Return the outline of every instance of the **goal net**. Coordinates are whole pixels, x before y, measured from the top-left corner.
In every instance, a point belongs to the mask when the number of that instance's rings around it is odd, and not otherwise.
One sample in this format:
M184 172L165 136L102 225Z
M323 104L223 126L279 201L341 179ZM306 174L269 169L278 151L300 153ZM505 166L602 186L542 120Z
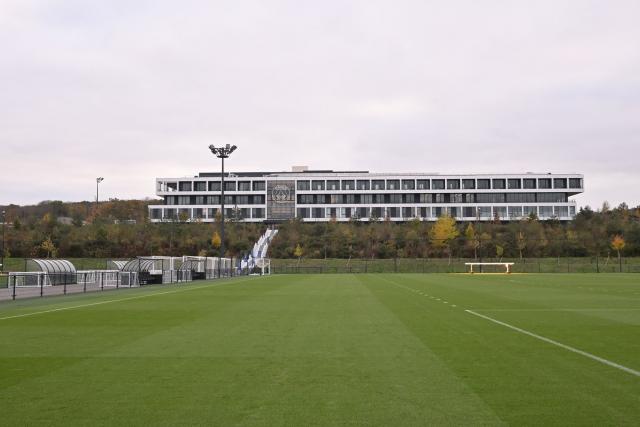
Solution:
M270 259L268 258L257 258L255 261L255 266L253 274L266 275L270 275Z
M465 264L468 273L472 274L479 273L497 273L510 274L512 271L513 262L471 262Z

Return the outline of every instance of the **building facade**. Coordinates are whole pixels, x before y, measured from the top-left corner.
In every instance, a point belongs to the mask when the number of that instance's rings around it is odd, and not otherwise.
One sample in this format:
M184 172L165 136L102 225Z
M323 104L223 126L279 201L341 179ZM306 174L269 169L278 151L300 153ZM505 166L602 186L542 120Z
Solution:
M370 173L365 171L318 171L299 169L294 172L247 172L225 173L225 217L230 220L253 222L278 222L299 218L306 222L327 221L334 219L338 221L384 219L395 221L407 221L415 218L432 221L443 215L449 215L461 221L519 220L534 213L541 219L571 220L576 214L576 203L569 198L584 191L582 174L510 174L448 175L411 173L397 174ZM150 221L214 221L220 208L221 196L221 173L201 173L194 178L157 178L155 193L163 199L161 203L149 206Z

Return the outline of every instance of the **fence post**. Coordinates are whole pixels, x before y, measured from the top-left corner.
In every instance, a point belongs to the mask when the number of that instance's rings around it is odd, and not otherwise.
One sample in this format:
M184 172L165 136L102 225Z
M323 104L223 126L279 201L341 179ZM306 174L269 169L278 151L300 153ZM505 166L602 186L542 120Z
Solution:
M43 297L44 280L40 280L40 279L39 275L38 277L40 288L40 297Z
M101 272L100 275L100 288L102 292L104 289L104 273Z
M15 300L16 298L16 280L17 276L13 276L13 281L12 296L12 300Z
M596 258L596 271L597 273L601 272L599 270L599 256L597 253Z
M86 277L86 273L84 273L83 286L83 293L86 293L86 286L87 282Z

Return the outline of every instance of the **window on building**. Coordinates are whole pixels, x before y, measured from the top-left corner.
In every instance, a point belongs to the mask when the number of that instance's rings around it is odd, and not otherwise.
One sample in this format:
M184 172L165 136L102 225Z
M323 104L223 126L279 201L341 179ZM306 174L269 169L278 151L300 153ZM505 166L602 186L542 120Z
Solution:
M370 190L370 181L368 180L357 180L357 190Z
M400 188L400 181L398 180L387 180L386 185L386 189L389 190L399 190Z
M170 192L177 191L177 185L179 185L175 182L167 182L166 185L165 191Z
M266 187L265 181L253 181L252 183L253 191L263 191L267 188Z
M567 198L566 193L537 193L537 202L554 203L562 203L567 201Z
M239 205L244 205L249 204L249 196L245 195L237 195L236 198L235 203Z
M417 189L430 189L430 181L428 180L422 179L424 180L417 180Z
M447 189L460 189L460 180L458 179L446 179Z
M537 208L536 206L524 206L523 209L523 215L526 217L533 215L537 216L538 215Z
M506 187L505 179L493 179L492 186L493 189L505 189Z
M492 210L490 206L480 206L477 208L478 212L478 217L484 219L491 218L492 216Z
M209 181L208 184L208 191L221 191L221 182L219 181Z
M385 181L383 180L373 180L372 183L372 189L375 190L384 190L385 188Z
M568 206L555 206L554 209L554 213L557 218L566 218L570 215L569 214Z
M433 194L433 197L434 203L445 203L445 194L439 193L435 193L437 194Z
M538 181L538 188L543 189L550 189L551 187L551 179L549 178L539 178Z
M494 218L498 218L502 220L507 218L507 207L503 206L494 206L493 209L493 214Z
M190 197L188 196L178 196L178 204L181 205L189 205L190 203Z
M536 201L535 193L506 193L506 203L535 203Z
M569 178L569 188L577 189L582 188L582 179L580 178Z
M442 207L433 207L432 209L433 215L434 217L439 218L442 216L443 216L443 212L444 212Z
M402 218L404 218L406 219L415 217L414 207L402 207Z
M297 217L300 218L309 218L310 216L310 209L308 208L297 208Z
M194 208L193 211L193 217L196 219L202 219L205 217L205 213L203 208Z
M152 208L150 211L150 215L151 219L158 219L158 220L162 218L162 209L156 208Z
M207 208L207 218L211 219L215 219L216 217L216 215L219 210L218 208Z
M252 195L254 196L250 196L250 203L253 204L264 204L265 202L265 196L263 195Z
M532 178L526 178L524 179L523 180L523 188L526 189L536 189L536 179Z
M450 197L449 202L452 203L462 203L463 201L463 195L459 193L453 193L449 195Z
M552 218L553 216L553 206L539 206L539 217L542 218Z
M431 215L431 208L429 207L420 207L419 210L419 214L421 218L429 218Z
M491 188L490 181L489 179L478 179L477 182L477 189L489 189Z
M341 183L337 180L327 180L327 190L339 190L340 184Z
M565 178L554 178L553 180L554 188L564 189L567 188L567 179Z
M512 178L508 179L508 189L521 189L521 180L519 179Z
M236 189L236 181L225 181L225 191L235 191Z
M194 182L194 190L197 191L206 191L206 182L204 181L196 181L198 182Z
M466 218L475 218L476 216L476 209L477 208L473 207L466 206L462 208L463 215L462 216Z
M471 193L466 193L468 194L464 194L464 203L474 203L475 201L475 194Z
M355 188L355 181L353 180L342 180L341 183L341 189L344 190L354 190Z
M432 196L430 193L426 194L422 193L424 194L419 194L419 203L432 203Z
M312 208L312 214L313 218L325 218L325 208Z
M198 205L204 205L205 203L205 196L195 196L195 204Z
M310 181L308 180L298 180L297 183L297 190L304 191L310 190Z
M206 196L206 204L209 205L219 205L220 203L220 196Z
M514 219L521 218L522 216L522 207L520 206L509 206L508 208L508 212L509 218Z
M179 184L179 191L192 191L192 182L190 181L180 181Z
M400 218L400 208L396 207L388 207L387 210L387 216L391 218Z
M265 209L263 208L252 208L252 218L261 219L261 218L265 218Z
M465 189L475 189L475 180L473 179L463 179L462 182L462 188Z
M432 189L436 190L445 189L445 180L443 179L435 179L433 180L432 181Z
M320 191L325 189L325 181L323 180L313 180L312 183L312 189L317 191L320 190Z
M479 193L477 194L476 195L476 202L479 203L505 203L505 194L503 193Z
M238 191L250 191L251 189L251 183L248 181L239 181L238 184Z
M370 208L366 207L358 207L356 211L357 217L360 218L369 218L370 216Z
M405 190L414 190L415 188L416 181L412 179L408 180L404 179L406 180L402 180L402 189Z

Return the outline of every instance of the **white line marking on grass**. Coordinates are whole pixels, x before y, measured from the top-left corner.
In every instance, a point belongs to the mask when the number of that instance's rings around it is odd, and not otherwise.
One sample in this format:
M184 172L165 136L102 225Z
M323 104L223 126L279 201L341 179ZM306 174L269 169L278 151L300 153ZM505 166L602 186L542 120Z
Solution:
M480 317L497 324L508 328L537 339L559 347L591 359L614 368L618 369L636 376L640 377L640 372L592 354L575 348L525 330L509 324L473 311L471 310L464 310L473 315Z
M636 311L640 310L640 308L496 308L494 309L486 308L475 309L479 311L500 312L556 312L554 311L563 312L577 312L606 311Z
M156 292L148 294L131 297L110 300L78 305L34 312L4 317L1 317L0 320L5 320L24 317L61 311L93 306L123 301L138 299L160 295L170 294L174 293L219 286L226 284L245 282L252 279L245 279L240 281L227 281L223 283L216 283L202 286L176 289L162 292Z

